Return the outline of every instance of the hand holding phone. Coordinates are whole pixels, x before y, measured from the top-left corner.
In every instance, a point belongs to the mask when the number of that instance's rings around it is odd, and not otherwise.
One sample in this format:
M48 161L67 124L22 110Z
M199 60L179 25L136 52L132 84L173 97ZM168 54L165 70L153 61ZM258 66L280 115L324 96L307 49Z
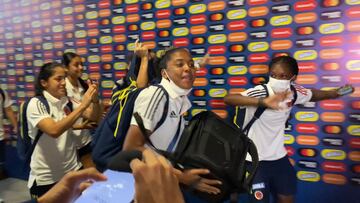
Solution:
M94 183L82 193L82 195L74 202L79 203L97 203L101 202L114 203L128 203L132 201L134 197L135 192L135 188L134 186L135 182L132 174L130 173L121 172L108 170L103 173L107 176L108 180L103 182L96 182Z
M337 89L337 92L339 96L342 96L350 94L354 92L354 87L350 86L352 85L347 84Z

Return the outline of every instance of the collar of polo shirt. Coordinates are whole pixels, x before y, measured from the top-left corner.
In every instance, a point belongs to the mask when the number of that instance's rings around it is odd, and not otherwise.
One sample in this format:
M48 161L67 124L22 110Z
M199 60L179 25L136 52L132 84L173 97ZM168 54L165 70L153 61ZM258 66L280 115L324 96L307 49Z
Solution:
M49 93L47 91L43 91L43 94L47 101L50 103L55 104L53 105L57 106L61 108L64 108L69 101L67 96L66 98L66 96L61 98L62 99L58 99L54 97Z

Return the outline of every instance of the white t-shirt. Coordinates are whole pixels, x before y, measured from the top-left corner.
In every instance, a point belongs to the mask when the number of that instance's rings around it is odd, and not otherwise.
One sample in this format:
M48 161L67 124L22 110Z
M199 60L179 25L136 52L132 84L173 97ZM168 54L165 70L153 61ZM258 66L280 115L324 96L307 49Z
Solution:
M78 88L74 87L68 79L68 78L65 79L66 85L66 89L68 98L69 98L72 103L73 109L75 109L79 107L82 101L82 98L85 92L84 88L81 85L79 81L78 82ZM83 129L81 130L73 130L74 134L76 135L77 143L77 147L80 148L90 143L92 139L90 132L88 129ZM83 122L83 118L81 117L74 123L76 124L80 124Z
M12 100L10 100L6 91L4 90L2 90L4 94L5 98L2 98L1 94L0 97L0 128L0 141L4 139L5 138L4 134L3 119L4 115L5 111L4 113L4 108L10 107L13 103Z
M45 185L52 184L60 180L64 175L70 171L78 170L82 166L78 159L74 136L70 128L57 138L50 137L48 134L43 133L35 147L35 148L31 157L30 167L31 169L28 184L30 189L36 179L37 185ZM48 102L50 109L50 114L48 113L44 104L36 97L31 99L28 105L26 112L29 136L33 139L35 139L38 129L36 126L42 120L50 117L56 121L63 119L66 115L65 110L68 99L65 97L60 100L50 95L48 92L44 91L43 93Z
M160 85L162 85L169 95L169 107L166 118L163 124L155 131L151 134L150 139L156 148L163 150L173 151L175 149L185 125L185 121L181 115L187 111L191 107L191 103L187 96L179 96L170 88L168 80L162 79ZM159 87L153 86L149 86L149 87L141 91L136 100L134 106L133 113L138 112L143 120L144 126L147 130L153 131L155 127L161 118L164 110L166 101L166 98L163 91ZM182 118L180 126L179 135L176 140L174 140L175 145L168 149L169 146L177 132L180 121ZM131 125L138 125L134 117L132 116Z
M281 158L285 156L287 152L284 146L284 135L285 125L288 118L292 109L291 102L294 99L293 94L292 93L287 101L288 108L282 110L278 110L266 109L263 113L258 120L256 120L249 130L248 135L253 141L257 148L259 156L259 160L276 160ZM294 85L297 92L297 98L294 105L303 104L311 100L312 94L311 90L310 90L298 85ZM246 96L258 98L266 96L266 91L262 85L258 85L253 88L251 88L241 93L244 96ZM243 128L251 120L257 108L252 106L240 107L242 108L246 108L245 115L244 123ZM273 95L274 93L270 86L267 84L269 95ZM248 154L247 160L252 160Z

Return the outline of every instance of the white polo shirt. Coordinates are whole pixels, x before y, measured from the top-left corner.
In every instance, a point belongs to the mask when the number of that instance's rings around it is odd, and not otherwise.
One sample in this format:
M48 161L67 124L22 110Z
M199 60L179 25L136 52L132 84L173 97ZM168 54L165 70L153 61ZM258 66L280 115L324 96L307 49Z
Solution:
M287 101L288 107L283 110L278 110L266 109L259 119L254 122L249 131L248 136L252 139L256 146L258 151L259 156L259 160L276 160L281 158L285 156L287 152L284 146L284 135L285 125L290 113L292 108L291 103L293 99L293 94L291 94ZM303 104L311 100L312 94L311 90L310 90L298 85L294 85L297 92L297 98L294 105ZM258 85L253 88L251 88L241 93L244 96L259 98L266 96L266 91L262 85ZM243 128L250 121L256 111L257 107L249 106L239 108L246 108L245 115L244 123ZM273 95L274 93L270 86L267 84L269 95ZM247 160L252 160L248 154Z
M187 111L191 107L191 103L187 96L179 96L170 88L168 80L162 79L160 85L162 85L169 95L169 107L166 118L164 122L156 131L151 134L150 139L156 148L163 150L173 151L175 149L185 125L185 121L181 115ZM147 130L153 131L155 127L161 118L165 107L166 99L164 93L159 87L153 86L149 86L149 87L141 91L136 100L134 106L134 113L138 112L143 120L144 125ZM170 149L168 149L169 146L177 132L180 121L181 120L179 134L178 138L174 141L175 145ZM131 125L138 125L134 117L132 116Z
M84 88L81 85L79 81L78 82L78 88L74 87L68 79L68 78L65 79L66 85L66 89L68 98L69 98L72 103L73 107L73 109L75 109L79 107L82 101L82 98L85 92ZM73 131L76 136L77 147L80 148L90 143L92 139L90 132L88 129L84 129L80 130L73 130ZM74 123L76 124L80 124L83 122L83 118L81 117Z
M40 138L31 157L30 167L31 169L27 187L31 188L31 187L36 179L37 185L45 185L52 184L60 180L64 175L70 171L78 170L82 166L78 159L74 136L70 128L57 138L54 138L44 133ZM65 97L60 100L50 95L47 91L43 91L44 96L48 102L50 109L50 115L47 111L45 105L36 98L31 99L28 105L26 113L29 131L29 136L33 139L35 139L38 129L36 126L42 120L50 117L56 121L59 121L65 117L66 117L65 110L68 99Z
M12 100L10 100L6 91L4 90L2 90L4 93L5 98L1 98L3 97L0 95L1 99L0 100L0 141L4 139L5 138L4 134L3 119L1 118L4 118L4 108L10 107L13 103Z

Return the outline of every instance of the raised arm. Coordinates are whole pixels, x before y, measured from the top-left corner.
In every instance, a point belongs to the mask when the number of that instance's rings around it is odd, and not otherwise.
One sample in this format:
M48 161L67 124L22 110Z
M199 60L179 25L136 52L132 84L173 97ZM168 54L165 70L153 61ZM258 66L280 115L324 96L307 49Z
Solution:
M311 101L315 101L313 102L329 99L335 99L337 98L351 93L354 92L354 87L351 85L345 85L343 86L333 90L325 90L311 89L312 93L312 96Z
M83 113L91 103L95 94L97 94L97 86L92 84L89 88L84 95L82 102L78 108L77 108L67 116L62 119L58 121L56 121L50 117L42 119L37 123L37 127L43 132L47 134L52 137L56 138L62 135L66 130L70 129L75 122Z
M244 96L240 94L230 94L226 96L225 95L224 101L227 105L234 106L260 106L269 108L274 109L278 109L280 108L279 103L287 98L289 92L285 92L281 93L277 93L271 96L264 98L258 98L254 97Z
M141 61L139 71L136 82L137 82L137 86L138 88L142 88L147 87L149 82L148 73L148 60L149 62L148 53L148 48L141 43L138 42L138 39L135 43L135 49L134 51L136 56L140 57L141 59Z

